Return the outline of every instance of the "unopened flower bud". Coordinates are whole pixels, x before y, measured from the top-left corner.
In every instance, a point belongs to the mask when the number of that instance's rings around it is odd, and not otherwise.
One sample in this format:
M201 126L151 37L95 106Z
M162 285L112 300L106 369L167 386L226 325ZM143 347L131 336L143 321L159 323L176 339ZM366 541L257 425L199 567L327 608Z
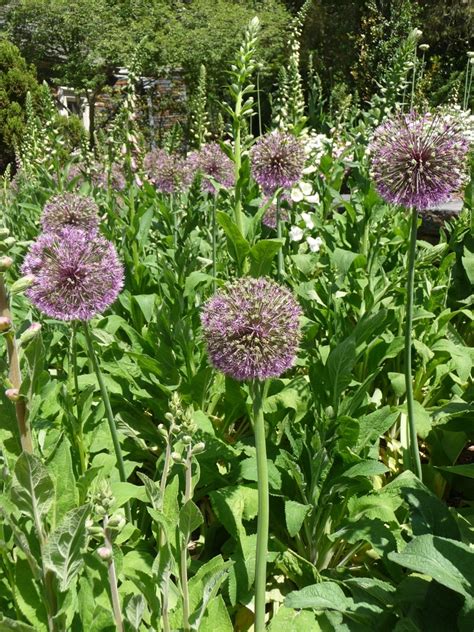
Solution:
M205 448L205 443L203 442L199 442L193 447L192 451L192 455L196 455L201 453L204 452Z
M21 345L25 345L37 336L41 330L42 327L40 323L34 322L19 336L19 341Z
M15 245L16 241L17 240L13 237L8 237L5 239L0 241L0 251L5 252Z
M468 51L467 54L468 58L474 58L474 51Z
M103 546L104 547L100 547L97 549L97 553L102 560L107 561L111 559L112 557L112 551L109 547Z
M8 269L13 265L13 260L11 257L7 256L3 256L1 257L0 258L0 272L3 272Z
M4 227L1 227L0 230L0 240L3 240L9 237L10 233L9 229Z
M192 440L192 437L188 435L184 435L182 438L183 443L186 445L187 445L191 444Z
M119 514L111 517L107 525L108 528L119 530L123 529L126 523L125 517Z
M420 50L424 51L424 52L428 50L429 50L429 44L423 43L425 44L420 44L419 46Z
M12 295L21 293L32 286L35 280L35 276L31 274L24 276L19 279L12 284L10 288L10 292Z
M183 459L181 455L177 452L172 452L171 455L172 460L177 463L182 463L183 461Z
M19 400L20 396L19 389L15 388L10 388L5 391L5 395L10 401L15 402Z
M9 330L12 326L12 322L10 318L5 316L0 316L0 332L4 332Z

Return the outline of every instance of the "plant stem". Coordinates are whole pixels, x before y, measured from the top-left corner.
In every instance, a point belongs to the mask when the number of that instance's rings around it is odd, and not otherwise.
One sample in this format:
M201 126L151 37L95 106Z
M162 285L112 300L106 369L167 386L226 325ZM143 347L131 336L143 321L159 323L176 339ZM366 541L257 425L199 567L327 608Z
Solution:
M269 501L268 468L266 450L265 426L263 412L263 384L254 380L252 386L253 408L253 416L257 462L258 494L258 513L256 559L255 586L255 632L265 632L265 600L266 578L266 564L268 544L269 520Z
M118 591L116 570L113 555L113 549L111 536L108 527L108 517L107 514L104 518L104 539L106 547L110 550L111 555L107 562L108 566L108 571L109 585L111 593L111 600L117 632L124 632L124 627L119 596Z
M76 409L77 429L78 431L76 436L77 448L79 453L81 470L81 474L85 473L87 469L87 459L86 452L84 448L83 428L82 425L81 411L79 401L78 367L77 362L77 326L75 322L73 323L72 344L71 353L72 359L73 373L75 397Z
M257 72L256 80L257 92L257 102L258 116L259 136L262 136L262 120L261 107L260 86L260 72Z
M468 90L469 76L470 66L470 62L469 58L468 58L466 66L465 75L464 89L463 98L463 110L467 109L468 100L467 96Z
M215 294L217 285L216 286L217 272L216 266L217 250L217 235L216 216L217 198L217 194L216 194L213 201L211 210L212 214L212 270L213 284L212 282L213 290Z
M277 238L280 239L282 238L282 227L280 215L280 206L281 202L280 200L280 196L278 193L276 200L276 218ZM283 246L278 250L277 265L277 274L280 281L282 280L285 272L284 269L283 250Z
M422 480L422 474L415 422L414 413L414 402L412 376L412 359L411 355L412 339L411 334L412 330L413 312L414 278L416 254L417 224L417 211L413 208L411 211L411 218L410 237L408 257L407 300L406 312L404 361L406 392L406 396L407 410L412 468L415 474Z
M417 64L418 60L417 55L417 51L416 46L414 52L413 67L412 82L411 91L410 110L413 110L415 91L416 80Z
M189 632L190 628L189 623L190 606L189 597L187 567L187 552L190 533L186 533L183 539L183 543L181 549L181 556L180 560L181 564L181 584L183 599L183 626L184 632ZM187 454L185 464L185 486L184 505L192 498L192 448L190 444L187 449Z
M108 393L100 368L94 348L88 323L83 322L86 342L89 354L100 388L104 404L109 427L114 447L120 479L123 483L127 480L123 458L117 431ZM125 505L125 511L128 522L132 522L130 507L128 501Z
M242 98L242 94L240 91L237 97L235 106L234 129L234 152L235 192L234 215L236 224L241 233L243 234L243 222L241 204L241 185L240 180L241 158L241 120Z
M15 403L15 409L22 450L28 453L33 453L33 446L31 430L28 422L27 413L26 401L24 397L20 397ZM13 388L20 390L22 382L17 343L13 330L5 335L9 365L9 379ZM11 321L11 315L7 290L3 278L3 274L0 274L0 316L9 318Z

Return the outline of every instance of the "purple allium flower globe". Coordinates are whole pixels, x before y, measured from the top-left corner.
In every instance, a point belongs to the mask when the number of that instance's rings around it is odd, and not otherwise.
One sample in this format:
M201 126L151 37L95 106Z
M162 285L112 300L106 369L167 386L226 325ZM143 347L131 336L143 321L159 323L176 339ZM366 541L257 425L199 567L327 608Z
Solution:
M122 167L115 163L112 164L108 167L98 163L94 165L91 175L91 181L94 186L105 190L109 188L116 191L124 191L126 187L126 179Z
M277 204L275 199L272 204L268 207L263 216L261 223L267 227L275 230L277 227ZM287 204L287 207L291 207L292 203L291 196L287 192L283 192L280 196L280 205L279 218L281 222L286 222L289 218L288 209L282 206L282 202ZM270 196L264 196L263 205L267 203Z
M285 288L267 278L256 278L245 277L226 285L224 289L215 294L204 306L201 318L208 353L213 366L228 376L240 381L278 377L293 364L300 335L299 320L301 309L292 294Z
M98 210L97 204L90 197L86 197L73 193L62 193L52 197L45 206L43 212L41 219L41 223L42 227L45 232L56 232L68 226L96 232L99 223Z
M160 191L170 194L177 192L181 186L189 186L189 171L184 160L176 154L170 154L162 149L156 149L147 153L144 159L143 164L144 169L151 183Z
M452 193L460 189L463 183L463 166L470 145L459 124L451 118L429 114L420 115L414 111L407 114L400 114L380 125L375 131L369 149L372 156L372 172L380 195L388 202L422 210L446 201Z
M290 188L301 179L305 160L304 146L292 135L286 132L274 131L259 138L251 150L251 165L253 177L267 195L271 195L279 188Z
M56 233L43 233L31 247L22 267L22 274L34 276L34 283L25 293L36 307L48 316L59 320L68 321L76 320L87 321L108 308L116 299L123 285L123 269L113 245L99 234L74 227L67 227Z
M189 166L202 174L203 180L201 185L203 190L211 194L216 195L217 191L211 180L212 179L225 188L230 188L234 185L235 179L233 162L224 152L218 143L213 142L203 145L200 150L190 155Z

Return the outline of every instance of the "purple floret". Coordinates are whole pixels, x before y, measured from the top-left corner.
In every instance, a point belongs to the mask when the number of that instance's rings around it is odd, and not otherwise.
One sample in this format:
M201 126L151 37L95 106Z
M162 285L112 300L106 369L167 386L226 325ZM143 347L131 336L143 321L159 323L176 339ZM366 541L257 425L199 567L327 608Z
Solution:
M103 312L115 301L123 285L123 269L113 244L97 233L74 227L65 227L59 232L42 234L31 247L22 267L22 274L33 275L35 280L32 286L26 291L26 295L36 307L50 317L65 321L77 320L86 321Z
M268 207L263 216L262 220L262 224L272 229L277 229L277 203L275 199L272 204ZM290 195L287 192L283 192L280 196L280 205L279 216L280 222L285 222L289 220L288 208L291 207L293 202ZM268 201L270 196L265 196L262 206L269 202ZM286 203L286 207L281 205Z
M299 320L301 309L292 294L285 288L267 278L256 278L244 277L227 285L210 299L204 306L201 318L207 349L212 365L226 375L240 381L278 377L293 365L300 336Z
M226 189L233 187L235 181L234 164L230 158L223 151L218 143L213 142L203 145L200 150L192 153L188 158L189 169L194 173L200 172L202 176L202 189L211 194L216 195L217 190L212 181L212 179Z
M469 147L469 143L458 123L450 117L428 114L420 115L415 112L396 116L376 128L369 150L372 156L372 174L380 194L386 202L422 210L444 202L463 185L465 175L463 171Z
M184 160L178 154L170 154L162 149L156 149L147 153L144 159L143 166L149 180L159 191L170 194L178 192L181 188L189 186L190 180L189 169Z
M46 232L55 232L62 229L67 226L81 228L85 230L93 231L97 230L99 222L98 212L98 208L95 202L89 197L82 196L74 193L62 193L52 197L45 206L43 212L41 219L42 228Z
M271 195L279 188L289 189L301 179L305 161L305 154L303 145L293 136L287 132L274 131L259 138L251 150L251 166L253 178L261 187L265 194Z

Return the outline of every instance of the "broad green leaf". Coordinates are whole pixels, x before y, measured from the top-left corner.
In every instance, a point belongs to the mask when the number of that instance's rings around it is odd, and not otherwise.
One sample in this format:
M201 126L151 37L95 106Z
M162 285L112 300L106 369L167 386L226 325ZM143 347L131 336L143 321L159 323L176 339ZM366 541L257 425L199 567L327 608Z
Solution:
M240 474L243 479L258 482L257 465L257 460L255 456L244 459L240 464ZM269 486L276 490L280 490L282 481L280 472L271 459L267 459L267 463Z
M413 571L427 575L443 585L468 598L474 594L474 552L472 548L462 543L446 538L425 534L414 538L401 553L393 552L389 554L389 559L394 562Z
M351 381L352 375L352 370L356 360L355 345L355 341L351 336L333 348L329 356L327 362L327 367L329 382L332 394L333 405L337 407L337 403L341 394Z
M226 213L222 211L218 211L216 215L217 221L224 231L226 235L230 251L231 254L236 261L241 262L248 254L250 250L250 245L241 232L231 217Z
M203 523L203 517L198 507L192 500L188 500L181 509L179 513L179 528L182 534L186 537L188 536Z
M15 596L19 609L24 616L34 628L36 632L47 632L48 628L47 623L47 614L43 596L39 588L39 582L35 581L32 575L28 562L24 559L18 558L15 567L15 586L16 592Z
M393 372L388 372L388 377L394 392L397 397L402 397L406 391L405 376L403 373Z
M243 535L240 538L240 545L230 558L234 563L229 572L228 591L231 604L235 605L239 600L244 602L251 597L255 574L256 550L256 535L249 536Z
M135 632L139 632L140 627L145 610L146 606L145 597L141 594L137 594L131 596L128 600L125 605L125 615L128 622L132 627Z
M359 419L359 430L357 442L355 449L358 453L364 446L372 444L390 428L392 427L399 415L398 411L391 412L390 406L384 406L384 407L373 412Z
M192 613L189 620L191 629L198 631L201 627L201 622L211 600L216 597L218 591L221 585L226 578L231 564L224 562L219 555L220 561L219 566L202 574L202 578L200 578L200 600L197 607Z
M225 603L221 595L216 595L218 596L211 599L202 620L199 630L201 632L233 632L234 629Z
M474 478L474 464L465 464L467 465L443 466L434 466L440 470L452 474L461 476L469 478Z
M161 496L160 485L141 472L137 472L138 478L143 482L148 499L154 509L158 509L161 505Z
M0 612L0 632L38 632L35 628L25 623L19 622L3 616Z
M467 276L471 284L474 285L474 253L472 252L465 245L462 259L462 263Z
M352 610L354 603L352 598L348 598L338 584L334 582L324 582L306 587L298 591L290 592L285 599L284 603L285 607L298 609L301 608L310 608L318 610L332 609L341 612L346 612Z
M110 484L114 499L113 508L116 509L123 506L132 499L136 500L147 501L147 495L146 488L143 486L134 485L131 483L120 481L112 481Z
M51 478L47 470L38 457L24 452L20 455L15 466L11 494L12 500L20 511L30 517L35 523L35 519L41 520L42 517L46 515L51 507L54 500L54 486Z
M52 525L53 529L60 522L65 513L77 506L79 500L79 496L74 475L69 441L64 434L55 448L53 455L50 457L47 468L53 477L55 484L55 488L54 521Z
M146 322L149 322L153 316L156 299L156 294L144 294L140 295L133 295L133 300L136 301L142 312Z
M364 266L366 263L366 258L364 255L339 248L335 248L335 249L331 256L332 262L341 274L341 275L346 276L352 266L355 268Z
M218 519L232 537L237 539L245 535L245 530L243 526L242 519L251 520L257 515L258 511L257 489L243 486L227 487L209 493L213 509Z
M87 504L83 506L69 511L64 517L62 522L48 538L44 553L44 562L47 568L54 572L58 580L59 589L63 592L67 590L73 580L79 572L83 563L83 548L85 547L86 539L85 521L90 508Z
M422 438L426 438L431 430L432 424L430 415L425 409L419 402L415 400L414 403L414 413L416 430L418 435Z
M259 240L250 250L249 255L251 263L250 270L250 275L254 277L264 276L270 273L273 259L276 255L283 245L283 240L273 239Z
M389 470L383 463L373 460L367 460L356 464L350 467L343 472L342 476L346 478L351 478L359 476L377 476L383 474Z
M317 622L315 614L305 610L295 610L282 605L272 619L267 632L320 632L322 629Z
M311 509L311 505L305 505L292 500L285 500L285 518L288 531L290 537L295 537L299 532L303 524L305 518Z

